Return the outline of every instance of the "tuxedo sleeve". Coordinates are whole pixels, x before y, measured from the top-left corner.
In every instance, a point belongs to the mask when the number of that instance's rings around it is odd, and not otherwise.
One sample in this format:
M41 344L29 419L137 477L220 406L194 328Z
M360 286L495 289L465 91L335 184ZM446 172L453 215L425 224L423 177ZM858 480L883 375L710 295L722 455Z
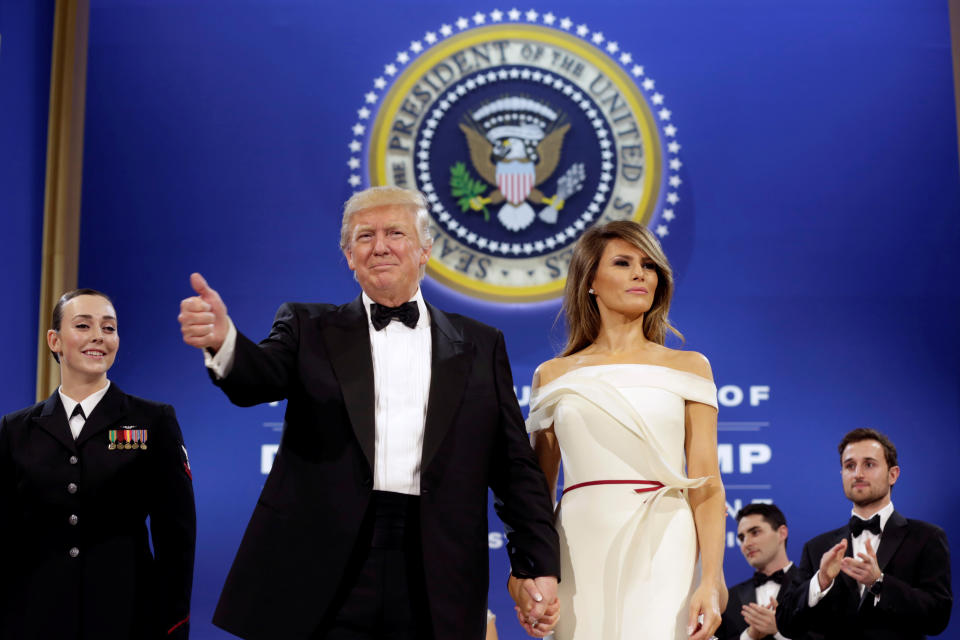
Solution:
M504 524L507 535L507 548L513 575L522 578L545 576L560 577L558 536L553 523L553 510L547 482L538 464L527 436L513 386L513 380L502 333L498 331L494 352L494 367L499 419L494 454L491 459L490 484L494 494L494 508Z
M948 543L944 531L939 527L923 523L925 530L916 530L910 534L916 539L916 533L926 534L922 547L917 557L914 573L915 578L909 582L888 573L884 574L882 593L878 603L874 607L877 614L912 632L920 632L926 635L937 635L945 630L949 621L952 605L950 561Z
M815 607L810 607L808 602L810 582L818 571L821 555L810 542L804 545L798 569L797 579L786 588L782 589L778 597L778 605L776 613L777 626L780 633L788 638L797 639L817 636L811 634L828 632L835 621L843 617L842 610L845 602L841 584L835 584Z
M156 585L155 594L162 630L168 638L184 640L188 637L196 535L196 515L191 473L181 432L173 408L163 404L159 420L152 429L148 443L152 449L153 467L151 471L154 478L150 507L150 526L154 549Z
M295 306L286 302L278 309L269 335L257 345L238 330L232 367L224 378L219 379L211 373L212 381L222 389L233 403L239 406L250 406L262 403L282 400L288 396L290 384L295 377L300 336L300 319Z

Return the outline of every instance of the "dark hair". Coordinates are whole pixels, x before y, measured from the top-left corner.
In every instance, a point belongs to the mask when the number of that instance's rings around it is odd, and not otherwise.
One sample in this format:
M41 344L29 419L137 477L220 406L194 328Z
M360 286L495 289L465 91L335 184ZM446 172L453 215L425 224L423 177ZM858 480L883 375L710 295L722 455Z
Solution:
M738 524L743 517L754 515L759 515L769 524L774 531L778 530L780 526L786 526L787 522L783 513L776 505L764 503L753 503L747 505L739 510L736 516Z
M897 451L895 446L891 440L884 434L874 429L868 428L857 428L847 433L843 438L838 446L838 451L841 457L841 464L844 450L849 444L869 440L877 441L881 445L884 450L885 460L889 468L898 466Z
M62 323L63 308L67 302L79 296L86 295L98 296L103 298L112 305L112 300L106 294L96 290L88 288L82 288L69 291L63 294L56 303L53 309L51 319L51 328L56 331L60 331ZM51 352L55 360L59 363L59 358L56 353Z

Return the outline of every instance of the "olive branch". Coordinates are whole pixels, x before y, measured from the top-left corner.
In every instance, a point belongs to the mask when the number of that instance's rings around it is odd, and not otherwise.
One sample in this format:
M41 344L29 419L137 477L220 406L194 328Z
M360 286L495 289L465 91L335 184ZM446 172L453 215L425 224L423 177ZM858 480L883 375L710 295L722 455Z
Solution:
M476 197L480 196L486 191L487 187L483 182L471 178L470 174L463 162L458 162L451 167L450 174L450 185L452 189L451 194L457 198L457 202L464 212L471 208L471 201ZM481 209L483 212L485 221L489 221L489 213L485 205L481 205Z

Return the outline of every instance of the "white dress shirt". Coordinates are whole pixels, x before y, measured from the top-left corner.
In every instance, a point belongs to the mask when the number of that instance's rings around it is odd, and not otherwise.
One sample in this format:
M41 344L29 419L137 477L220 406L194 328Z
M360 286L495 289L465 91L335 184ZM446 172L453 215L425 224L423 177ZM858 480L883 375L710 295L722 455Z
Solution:
M768 607L772 597L776 600L782 585L773 580L769 580L756 588L756 603L764 607ZM746 629L740 635L741 640L753 640ZM790 640L778 632L773 637L777 640ZM783 568L785 574L794 563L788 562Z
M370 305L374 302L366 293L362 294L363 306L367 316L371 348L375 395L375 440L374 489L414 495L420 495L420 470L427 405L431 380L432 345L429 313L418 288L411 300L417 303L419 314L417 325L412 329L395 320L379 331L375 330L370 322ZM237 333L231 319L225 342L214 356L203 350L205 363L218 379L227 376L233 365Z
M107 384L101 389L91 394L79 402L69 397L62 391L62 387L58 388L58 392L66 413L73 438L76 440L80 433L87 419L110 387L110 381L107 379ZM73 416L73 412L78 404L81 406L85 417L79 415Z
M868 520L879 512L880 518L881 535L877 535L865 530L858 536L852 538L852 556L857 559L859 553L866 553L866 541L870 541L874 554L878 551L883 529L894 510L892 501L881 509L863 520ZM813 607L824 598L833 586L833 582L825 589L821 591L819 585L819 569L811 579L808 597L808 606ZM861 595L866 587L860 583L859 590ZM852 511L853 516L860 517L856 513ZM879 595L875 600L875 605L879 600Z

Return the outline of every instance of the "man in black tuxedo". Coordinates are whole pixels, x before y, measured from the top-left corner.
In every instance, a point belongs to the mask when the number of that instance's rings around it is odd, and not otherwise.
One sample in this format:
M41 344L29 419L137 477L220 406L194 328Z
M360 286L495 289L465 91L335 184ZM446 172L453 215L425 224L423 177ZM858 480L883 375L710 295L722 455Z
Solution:
M853 514L848 525L815 537L804 546L800 567L800 582L790 589L777 611L778 627L789 637L810 630L822 633L826 639L917 639L941 633L948 625L952 603L949 550L944 530L934 525L904 517L892 507L891 490L900 475L895 445L884 435L872 429L856 429L845 435L839 446L844 493L853 504Z
M754 503L741 508L736 517L738 523L737 534L741 550L748 564L755 569L755 574L749 579L737 584L729 589L729 600L716 635L720 640L755 640L766 639L787 640L778 630L775 616L780 592L785 590L797 579L798 569L788 558L786 548L788 529L785 517L781 510L774 504ZM804 634L793 639L795 640L815 637Z
M235 404L245 406L287 398L284 432L279 450L228 577L214 617L215 625L250 639L482 639L485 626L488 583L487 488L493 488L498 513L508 528L508 550L513 572L538 602L529 615L536 619L554 604L559 566L558 543L547 486L525 434L501 332L468 318L440 311L424 302L418 285L432 250L426 201L419 193L392 187L375 187L355 195L345 204L340 246L363 293L347 305L286 303L278 310L270 335L257 346L235 329L218 294L196 273L190 278L197 295L183 301L179 318L185 342L204 349L213 379Z

